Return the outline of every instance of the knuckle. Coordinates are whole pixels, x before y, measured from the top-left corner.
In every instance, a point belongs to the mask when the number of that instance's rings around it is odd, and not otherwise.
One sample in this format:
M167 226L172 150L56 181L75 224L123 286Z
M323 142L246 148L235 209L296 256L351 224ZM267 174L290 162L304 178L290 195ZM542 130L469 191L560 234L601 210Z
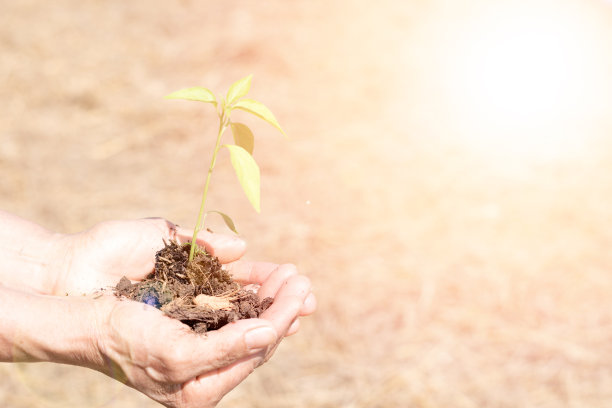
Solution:
M278 279L282 281L286 281L295 276L298 274L297 269L293 264L283 264L278 267L274 274L276 279Z
M279 266L279 270L281 270L289 275L296 275L298 272L297 267L293 264L287 263L289 264L283 264Z
M177 346L170 348L164 361L165 365L169 366L170 368L181 364L189 358L188 354L184 347Z
M171 367L165 366L164 369L160 373L160 382L164 382L168 383L175 384L181 383L187 379L185 376L185 371L182 365L178 365L176 366L169 366Z
M299 314L303 304L303 300L299 297L294 297L288 309L291 310L292 314L297 318L299 317Z
M298 276L293 277L293 279L296 285L301 287L305 290L309 290L311 286L311 282L309 278L306 276L302 275L298 275Z
M144 370L148 377L152 379L157 382L161 382L170 381L166 372L165 371L161 371L154 367L150 366L144 369Z
M286 282L286 286L288 291L294 295L305 298L310 292L311 287L311 283L309 278L303 275L294 275L289 278Z
M223 367L231 364L235 360L237 355L241 354L239 349L243 347L237 347L227 342L220 342L215 345L214 354L214 362L211 364L216 368Z
M231 334L222 331L217 333L218 335L210 345L211 354L209 354L208 363L210 367L216 369L228 366L250 353L245 340L245 336L242 331Z

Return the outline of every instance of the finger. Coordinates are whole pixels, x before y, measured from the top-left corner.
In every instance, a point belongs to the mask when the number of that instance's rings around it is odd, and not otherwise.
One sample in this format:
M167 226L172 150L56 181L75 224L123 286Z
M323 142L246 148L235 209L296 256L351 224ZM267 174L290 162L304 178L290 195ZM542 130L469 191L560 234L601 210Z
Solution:
M277 332L278 338L282 338L286 334L294 320L298 317L303 304L310 291L310 282L308 278L302 275L297 275L291 277L281 288L274 299L272 305L259 317L269 321L275 328Z
M231 274L233 279L240 283L247 284L251 283L262 284L267 279L269 275L279 267L278 264L266 262L255 262L238 260L238 261L232 262L225 265L225 269Z
M222 398L239 384L255 370L260 365L264 362L263 353L245 358L230 365L199 376L186 382L182 387L181 400L182 406L189 407L200 407L205 400L207 406L216 406Z
M154 380L166 382L181 383L198 376L230 365L244 358L265 352L276 344L278 338L275 327L263 319L246 319L229 324L218 330L210 332L205 336L198 335L188 332L181 332L179 336L165 337L160 334L159 338L168 339L172 339L172 348L163 350L164 355L159 356L161 364L157 367L149 367L147 372Z
M287 272L286 270L278 271L283 266L272 263L262 262L237 261L225 265L227 271L231 273L233 279L241 283L246 284L254 283L259 284L265 283L268 287L264 290L263 286L258 292L261 298L270 297L274 297L278 289L278 284L282 282L283 274ZM311 292L306 299L303 307L300 313L301 316L306 316L311 314L316 310L317 304L316 297ZM273 279L277 283L267 282L268 279ZM274 273L280 275L273 278ZM284 267L290 269L290 265ZM287 277L294 274L288 274Z
M208 253L219 258L220 263L227 263L235 261L241 258L244 254L246 250L246 245L245 241L237 237L220 234L216 234L205 231L199 231L197 239L197 244L204 247ZM176 237L179 242L189 242L192 240L193 230L185 229L181 227L176 227Z
M269 274L267 278L263 283L261 287L258 292L258 296L262 299L265 299L267 297L275 298L276 295L281 287L288 281L290 277L297 275L297 269L294 265L290 264L285 264L277 267L274 271Z
M307 316L315 312L317 306L317 302L316 298L312 292L307 296L307 297L302 306L302 308L300 311L300 316Z
M279 291L273 303L260 317L265 319L269 319L276 327L279 339L295 334L299 328L299 323L298 318L306 300L310 294L311 286L309 279L301 274L290 278ZM265 361L269 360L280 344L280 339L275 346L269 349L266 354Z
M296 334L299 330L300 326L300 322L299 319L296 319L291 325L288 330L285 336L286 337Z

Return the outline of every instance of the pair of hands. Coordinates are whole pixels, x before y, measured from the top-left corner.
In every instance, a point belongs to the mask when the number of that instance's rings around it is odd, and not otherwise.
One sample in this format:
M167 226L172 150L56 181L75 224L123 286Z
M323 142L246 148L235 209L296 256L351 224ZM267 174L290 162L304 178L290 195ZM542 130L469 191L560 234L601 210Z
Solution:
M91 339L88 350L80 350L73 358L64 356L55 360L91 367L122 381L168 407L214 407L223 396L241 382L257 367L269 359L282 339L298 330L300 317L314 312L316 305L309 280L298 273L294 266L240 261L245 249L244 242L236 238L202 232L198 237L198 244L204 245L209 252L218 257L236 280L244 284L260 284L258 294L261 298L272 297L275 303L257 319L249 319L235 322L204 336L195 334L185 325L164 315L161 311L150 306L109 296L80 298L93 312L87 331ZM162 219L145 219L133 221L115 221L102 223L87 231L72 235L54 235L52 247L58 261L54 263L55 275L49 291L51 295L79 295L115 285L123 275L134 281L141 280L153 270L155 252L163 247L163 240L174 239L184 243L191 239L191 231L181 229Z

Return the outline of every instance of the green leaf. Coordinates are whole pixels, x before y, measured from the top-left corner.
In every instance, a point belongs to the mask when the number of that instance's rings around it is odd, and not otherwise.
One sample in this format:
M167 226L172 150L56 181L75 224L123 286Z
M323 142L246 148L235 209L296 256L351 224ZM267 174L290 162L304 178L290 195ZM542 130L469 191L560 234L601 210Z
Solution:
M209 213L216 213L220 215L223 219L228 228L236 234L239 234L232 219L226 214L219 211L214 210L210 210L206 212Z
M167 99L178 99L198 101L207 103L211 103L216 106L217 102L215 96L211 91L206 88L200 87L191 87L193 88L188 88L177 91L165 97Z
M255 115L266 121L278 129L282 134L286 136L285 132L282 129L274 116L270 110L266 106L259 102L251 99L244 99L237 102L232 108L240 109L246 111Z
M248 153L252 155L254 146L254 136L251 130L245 125L241 123L235 123L233 122L230 124L235 143L237 145L245 149Z
M258 165L250 154L242 147L235 145L223 145L229 149L231 161L239 181L247 197L257 212L260 213L260 171Z
M226 99L227 106L231 106L235 102L246 95L250 89L252 77L252 74L232 84L228 91Z

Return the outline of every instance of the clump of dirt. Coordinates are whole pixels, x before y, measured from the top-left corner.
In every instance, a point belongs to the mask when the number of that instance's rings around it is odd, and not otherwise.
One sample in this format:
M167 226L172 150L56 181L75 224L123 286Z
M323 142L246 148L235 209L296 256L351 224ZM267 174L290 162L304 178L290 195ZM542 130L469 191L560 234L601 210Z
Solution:
M218 259L198 248L192 262L188 263L190 243L180 245L173 241L166 243L164 248L156 253L154 271L142 281L133 284L124 276L115 287L116 296L142 302L161 309L168 316L177 319L191 327L195 332L200 333L218 329L226 324L241 319L256 318L272 304L272 298L260 300L254 292L243 289L222 267Z

